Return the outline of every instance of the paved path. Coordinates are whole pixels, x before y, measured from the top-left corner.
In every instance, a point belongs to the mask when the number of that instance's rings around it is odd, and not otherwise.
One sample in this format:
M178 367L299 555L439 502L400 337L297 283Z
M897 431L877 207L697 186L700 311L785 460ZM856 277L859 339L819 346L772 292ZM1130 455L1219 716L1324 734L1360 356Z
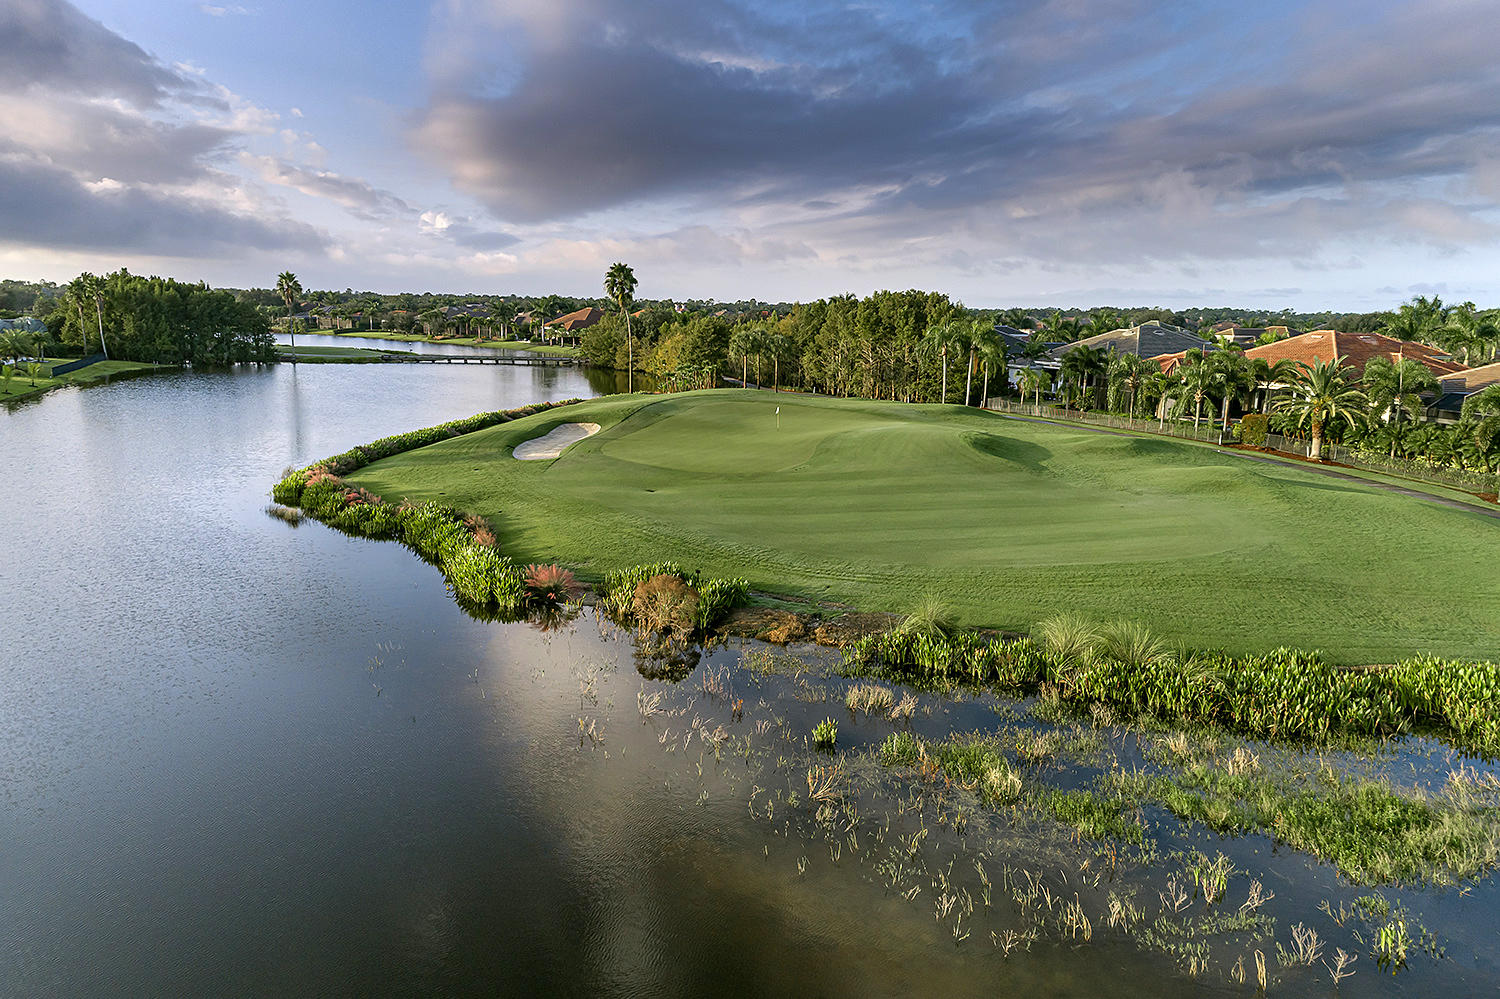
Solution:
M1262 454L1246 452L1238 449L1220 448L1219 452L1245 459L1308 472L1355 483L1464 511L1477 513L1500 521L1500 508L1461 501L1415 489L1351 474L1336 469L1307 462L1279 459ZM1152 435L1144 435L1127 431L1062 421L992 411L1005 418L1115 436L1151 439Z

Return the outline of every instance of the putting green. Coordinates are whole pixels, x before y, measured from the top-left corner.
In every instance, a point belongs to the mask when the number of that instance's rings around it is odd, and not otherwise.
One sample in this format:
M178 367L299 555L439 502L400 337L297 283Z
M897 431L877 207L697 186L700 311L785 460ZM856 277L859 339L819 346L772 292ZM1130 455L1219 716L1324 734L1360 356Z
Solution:
M756 589L902 612L928 592L948 602L968 624L1020 629L1059 611L1143 621L1168 638L1245 652L1289 645L1323 649L1342 661L1373 663L1419 652L1484 658L1500 648L1499 521L1355 483L1168 440L1115 436L1014 420L956 406L927 406L718 390L667 396L606 398L542 414L376 462L350 478L387 498L434 499L490 519L506 551L521 561L560 561L590 575L642 561L673 559L713 575L745 575ZM512 447L566 421L604 427L553 461L509 461Z

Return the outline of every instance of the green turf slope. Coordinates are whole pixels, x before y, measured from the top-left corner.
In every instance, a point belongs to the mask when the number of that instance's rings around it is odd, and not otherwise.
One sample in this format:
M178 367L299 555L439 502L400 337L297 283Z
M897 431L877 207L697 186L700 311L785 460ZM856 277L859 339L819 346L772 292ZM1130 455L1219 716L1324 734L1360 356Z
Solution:
M1020 629L1059 611L1143 621L1168 638L1244 652L1285 645L1324 649L1343 662L1381 662L1417 652L1492 658L1500 649L1500 521L1316 474L1171 441L1114 436L1013 420L956 406L924 406L719 390L666 396L606 398L550 412L380 461L350 478L387 498L433 499L486 516L499 531L503 548L521 561L559 561L592 576L643 560L674 559L714 575L745 575L754 588L902 612L930 591L950 603L968 624ZM511 448L564 422L598 422L604 429L550 462L512 460Z

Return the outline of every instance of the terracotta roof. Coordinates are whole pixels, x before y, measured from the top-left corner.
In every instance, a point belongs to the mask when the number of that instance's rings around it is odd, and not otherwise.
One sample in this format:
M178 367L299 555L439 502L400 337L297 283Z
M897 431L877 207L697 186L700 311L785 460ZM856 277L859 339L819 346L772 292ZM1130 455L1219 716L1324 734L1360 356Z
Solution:
M1394 361L1402 356L1419 362L1440 376L1466 370L1465 366L1452 360L1449 355L1433 347L1412 341L1402 341L1374 333L1347 333L1324 329L1314 331L1244 351L1247 358L1262 358L1269 362L1286 359L1312 367L1316 362L1330 362L1342 355L1346 364L1362 375L1365 366L1373 357L1384 356Z
M603 316L603 312L595 307L587 307L546 322L544 326L559 327L570 332L586 328L598 323Z
M1453 374L1440 376L1439 383L1444 392L1466 394L1471 394L1491 385L1500 383L1500 360L1480 367L1467 369Z

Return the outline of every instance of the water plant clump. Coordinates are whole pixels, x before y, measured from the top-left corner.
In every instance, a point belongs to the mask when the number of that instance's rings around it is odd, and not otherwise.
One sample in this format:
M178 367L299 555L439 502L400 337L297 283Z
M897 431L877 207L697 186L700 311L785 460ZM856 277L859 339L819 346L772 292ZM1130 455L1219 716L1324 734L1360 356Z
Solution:
M825 751L832 751L836 746L838 727L837 722L831 718L827 718L814 726L812 736L814 746Z
M1009 639L966 632L937 637L895 630L858 639L845 648L845 672L940 686L969 685L1084 707L1099 704L1127 714L1153 716L1179 724L1210 724L1253 736L1326 745L1350 737L1384 737L1429 730L1464 749L1492 755L1500 754L1500 664L1489 662L1451 662L1425 656L1382 668L1348 669L1331 665L1319 653L1285 649L1262 655L1236 657L1221 653L1170 649L1146 629L1127 623L1098 627L1076 618L1055 618L1040 624L1031 638Z

